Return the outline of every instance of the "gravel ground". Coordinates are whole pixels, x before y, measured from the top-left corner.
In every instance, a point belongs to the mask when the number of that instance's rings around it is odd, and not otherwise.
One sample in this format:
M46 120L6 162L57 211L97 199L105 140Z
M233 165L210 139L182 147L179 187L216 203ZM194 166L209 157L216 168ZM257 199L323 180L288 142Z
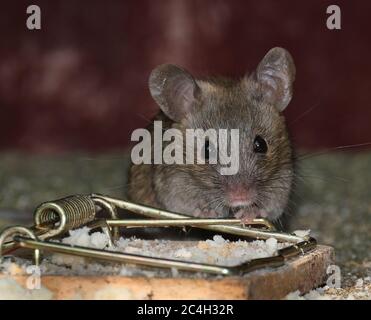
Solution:
M371 277L371 152L353 154L337 153L308 157L300 162L299 178L290 212L290 230L309 229L321 244L327 244L335 247L338 264L342 273L342 287L353 291L358 278ZM121 154L94 156L79 154L60 157L46 157L21 154L1 154L0 159L0 225L32 222L32 210L42 202L55 199L72 194L93 192L107 194L121 198L125 193L127 158Z

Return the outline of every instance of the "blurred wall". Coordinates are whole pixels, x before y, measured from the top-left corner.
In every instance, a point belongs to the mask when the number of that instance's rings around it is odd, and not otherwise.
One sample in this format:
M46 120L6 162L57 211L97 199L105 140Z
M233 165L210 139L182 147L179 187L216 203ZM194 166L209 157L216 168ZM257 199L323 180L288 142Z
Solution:
M150 72L157 64L168 62L180 64L196 75L221 75L242 76L247 70L252 70L271 47L280 46L287 48L293 56L297 67L294 99L285 113L296 145L308 148L320 148L371 141L371 72L370 51L371 47L369 21L371 10L371 1L288 1L262 0L258 1L226 0L91 1L20 1L2 1L0 20L0 150L20 150L30 152L63 152L76 150L105 151L124 148L128 145L132 129L145 126L156 110L147 88L147 79ZM29 31L26 27L26 6L37 3L42 9L42 31ZM331 31L326 28L326 7L335 3L342 8L342 30Z

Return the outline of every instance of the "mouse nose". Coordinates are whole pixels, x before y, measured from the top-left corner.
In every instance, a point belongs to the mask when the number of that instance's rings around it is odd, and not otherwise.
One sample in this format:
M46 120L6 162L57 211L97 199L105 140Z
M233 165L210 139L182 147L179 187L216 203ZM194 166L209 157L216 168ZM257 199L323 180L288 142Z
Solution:
M253 201L253 199L255 196L255 192L252 188L248 188L242 185L233 185L228 188L227 193L227 197L230 207L238 207L250 205Z

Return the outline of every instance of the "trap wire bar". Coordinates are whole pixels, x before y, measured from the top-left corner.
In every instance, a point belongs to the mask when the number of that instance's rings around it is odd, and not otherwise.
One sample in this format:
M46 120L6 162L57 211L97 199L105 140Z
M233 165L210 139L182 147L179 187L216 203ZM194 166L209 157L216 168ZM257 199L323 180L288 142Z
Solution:
M174 268L185 271L202 272L223 275L241 275L262 268L283 266L287 260L313 250L317 244L315 239L310 237L300 237L295 235L276 231L272 223L265 219L255 219L250 223L245 225L238 219L200 219L181 214L142 205L106 196L95 194L89 195L75 195L42 204L35 210L34 219L34 225L28 228L21 226L9 226L0 233L0 259L5 255L19 248L25 248L33 250L34 265L39 265L41 260L41 251L66 254L95 259L146 266L164 268ZM171 226L182 227L192 227L254 239L267 239L272 237L281 242L290 242L289 246L279 250L276 256L254 259L236 266L223 266L170 259L152 257L141 255L69 245L49 240L62 237L67 231L86 226L91 229L100 229L108 236L108 250L120 236L120 228L130 228L167 227ZM119 219L117 208L123 209L150 219ZM103 217L101 213L108 213L109 218Z

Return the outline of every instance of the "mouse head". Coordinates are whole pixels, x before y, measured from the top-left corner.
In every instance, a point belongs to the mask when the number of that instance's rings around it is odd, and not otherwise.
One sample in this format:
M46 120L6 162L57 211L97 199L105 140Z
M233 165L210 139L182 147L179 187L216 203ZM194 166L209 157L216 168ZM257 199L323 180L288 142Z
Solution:
M205 79L196 79L184 69L168 64L157 67L150 76L149 85L151 94L163 112L172 122L172 126L181 130L192 129L239 129L238 150L239 169L235 175L224 175L220 173L221 163L212 164L176 165L157 165L154 176L156 196L164 207L176 211L203 216L232 216L249 219L259 216L275 219L280 216L287 204L293 179L293 168L292 153L282 112L290 102L292 95L292 86L295 76L295 67L291 56L284 48L273 48L264 57L254 72L245 76L239 80L217 78ZM228 139L223 141L218 140L218 146L214 146L210 141L206 141L203 147L206 160L211 151L220 148L220 143L228 143Z

